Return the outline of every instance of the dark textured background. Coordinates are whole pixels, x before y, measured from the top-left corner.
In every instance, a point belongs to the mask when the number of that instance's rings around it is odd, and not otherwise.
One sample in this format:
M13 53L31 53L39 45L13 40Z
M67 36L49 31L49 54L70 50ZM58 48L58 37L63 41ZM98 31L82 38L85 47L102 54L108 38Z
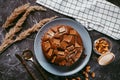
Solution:
M36 33L33 34L24 40L14 44L7 49L1 56L0 54L0 80L32 80L28 73L27 73L25 69L18 60L17 58L16 60L15 54L21 54L21 52L27 48L27 49L31 49L34 52L33 48L34 40ZM112 51L115 55L116 56L114 62L106 66L100 66L97 62L97 58L100 56L96 55L92 50L92 55L88 64L89 65L91 66L91 71L94 71L96 74L96 78L95 76L94 80L120 80L120 41L117 41L105 35L95 31L89 31L90 37L91 35L92 42L96 39L103 36L108 38L112 41L113 45L113 47ZM3 30L1 26L5 21L6 19L14 9L15 8L19 6L28 2L30 2L32 6L33 5L37 5L35 2L35 0L0 0L0 44L2 43L5 33L9 30ZM33 12L29 15L27 19L23 25L23 30L24 30L30 27L34 24L35 24L34 20L38 21L44 18L50 17L56 15L57 15L60 17L68 17L63 15L62 15L53 11L49 9L48 8L47 12L43 12L37 11ZM37 70L36 70L34 66L31 62L27 62L31 70L36 76L39 80L42 80L41 76ZM63 77L55 76L49 73L44 70L43 70L48 77L48 80L65 80L65 77ZM71 79L72 78L79 76L84 80L84 78L80 70L80 72L77 73L73 75L67 77ZM120 5L120 1L118 0L112 0L110 1L117 5ZM92 77L91 80L93 80Z

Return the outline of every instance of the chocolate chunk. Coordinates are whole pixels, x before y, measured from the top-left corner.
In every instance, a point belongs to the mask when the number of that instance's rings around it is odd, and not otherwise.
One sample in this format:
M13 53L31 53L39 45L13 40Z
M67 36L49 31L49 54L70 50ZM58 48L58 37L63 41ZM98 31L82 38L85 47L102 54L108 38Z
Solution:
M70 34L75 35L78 33L76 31L72 29L71 31L70 29Z
M51 61L53 64L55 61L56 57L55 55Z
M74 46L72 45L68 47L67 48L68 51L72 51L74 48Z
M53 52L53 49L49 49L48 54L48 56L52 56Z
M61 55L65 55L65 52L63 51L58 51L58 53L56 54Z
M54 36L56 34L51 30L51 29L47 31L49 32L47 32L50 36Z
M64 60L60 62L59 65L61 66L65 66L67 62L65 61L67 60Z
M53 38L52 41L53 45L60 45L60 40L58 39Z
M46 51L51 47L51 46L49 42L50 41L47 41L43 43L42 46L45 52Z
M59 32L62 33L66 31L66 30L65 26L63 26L59 28Z
M63 37L63 41L70 42L71 42L71 41L73 37L72 35L64 35Z
M68 45L68 43L64 41L63 41L60 43L61 47L61 48L65 49Z
M58 27L56 26L57 27L52 27L51 30L56 33L57 31L58 33Z
M75 47L81 47L79 43L76 41L75 43Z
M50 37L51 39L51 36L50 35L46 33L43 37L42 40L44 41L48 41Z

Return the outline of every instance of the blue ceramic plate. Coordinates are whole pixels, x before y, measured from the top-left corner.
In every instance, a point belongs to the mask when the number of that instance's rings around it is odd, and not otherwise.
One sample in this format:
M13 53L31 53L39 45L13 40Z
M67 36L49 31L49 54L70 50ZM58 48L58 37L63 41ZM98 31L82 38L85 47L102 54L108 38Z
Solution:
M91 55L92 48L91 39L87 31L84 27L84 26L77 22L71 19L65 18L60 18L56 19L46 24L41 28L37 34L35 39L34 46L35 55L40 65L47 71L55 75L62 76L66 76L71 75L76 73L85 67L89 60ZM68 25L74 28L81 36L83 43L85 49L84 50L85 55L86 53L86 57L81 60L78 60L76 63L69 67L63 67L55 65L50 63L46 60L42 51L41 43L41 39L44 34L46 31L47 30L52 27L56 25L62 25L60 24L67 25Z

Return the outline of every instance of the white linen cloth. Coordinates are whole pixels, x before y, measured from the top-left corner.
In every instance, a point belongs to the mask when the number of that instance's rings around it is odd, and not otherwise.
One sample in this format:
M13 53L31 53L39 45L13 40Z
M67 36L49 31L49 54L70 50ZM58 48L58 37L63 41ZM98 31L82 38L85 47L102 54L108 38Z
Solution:
M86 29L93 29L105 34L117 40L120 40L120 8L117 6L111 3L106 1L107 0L37 0L36 2L55 11L63 14L74 18L81 23L86 27L88 28Z

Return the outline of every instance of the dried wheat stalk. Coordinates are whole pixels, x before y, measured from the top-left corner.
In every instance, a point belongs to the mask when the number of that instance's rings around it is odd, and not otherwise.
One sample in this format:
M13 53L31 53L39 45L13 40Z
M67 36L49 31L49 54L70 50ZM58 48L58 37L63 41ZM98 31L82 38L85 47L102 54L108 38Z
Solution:
M34 25L32 25L34 26L30 28L21 33L20 33L18 37L17 36L15 40L14 40L10 38L9 38L3 42L1 46L0 47L0 53L4 50L10 45L16 42L24 39L32 33L37 31L46 23L56 18L58 16L53 16L55 17L47 18L46 18L42 20L38 23Z
M19 34L19 35L15 40L15 42L19 41L24 39L32 33L33 33L39 30L45 23L50 21L56 18L58 16L53 16L55 17L48 18L42 19L44 20L38 21L40 22L34 25L32 25L34 26L26 30Z
M21 18L20 18L14 27L10 29L10 30L5 36L5 40L9 38L11 38L12 39L16 33L20 31L22 27L21 27L24 22L29 14L30 14L30 12L37 10L45 11L47 10L40 6L31 6L31 8L30 6Z
M2 52L5 48L15 42L13 41L15 40L8 39L4 41L0 46L0 52Z
M19 15L27 10L30 5L30 3L28 3L26 4L21 6L17 8L15 8L11 15L7 18L6 22L1 26L4 28L8 28L12 23Z

